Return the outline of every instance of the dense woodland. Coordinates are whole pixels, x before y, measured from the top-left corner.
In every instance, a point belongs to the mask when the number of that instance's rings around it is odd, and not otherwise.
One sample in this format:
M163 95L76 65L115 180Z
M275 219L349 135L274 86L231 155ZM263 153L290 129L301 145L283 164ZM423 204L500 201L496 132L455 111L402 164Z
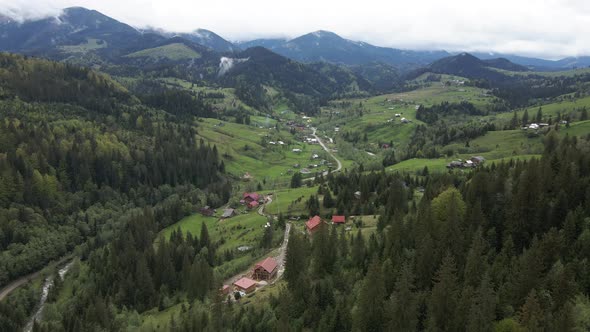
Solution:
M367 238L358 230L349 235L341 228L327 225L310 237L293 229L288 247L285 277L287 286L262 307L245 308L222 303L218 290L220 282L211 277L211 267L215 265L206 228L198 237L175 233L169 243L154 250L152 243L156 219L149 210L138 211L111 244L92 253L78 293L57 319L39 325L37 330L117 330L116 311L123 306L141 312L153 306L165 306L168 296L177 290L194 304L184 309L171 323L178 331L214 331L227 330L250 331L297 331L307 329L323 331L585 331L590 327L588 294L590 290L590 227L588 215L590 208L590 143L584 138L567 137L560 141L554 133L545 138L545 152L541 159L489 165L469 174L456 173L411 177L382 173L353 173L328 176L319 187L324 197L330 192L333 213L374 213L379 215L378 231ZM413 189L418 186L426 187L422 199L415 198ZM359 189L369 194L357 199L350 196ZM309 203L312 215L317 204Z
M118 217L131 208L153 207L160 228L177 221L181 217L204 205L218 206L229 199L231 184L224 179L224 165L214 147L197 138L195 127L182 123L169 115L136 103L111 102L109 96L123 95L125 100L135 99L123 90L113 92L111 88L121 89L114 81L86 70L81 84L76 84L82 69L73 70L71 66L13 56L2 56L3 78L6 83L0 107L0 285L27 273L35 271L50 261L70 252L76 245L83 244L84 254L110 240L119 225ZM26 102L29 91L38 91L55 80L64 83L53 85L65 97L45 102ZM79 90L95 92L97 105L77 102L76 95L84 93Z

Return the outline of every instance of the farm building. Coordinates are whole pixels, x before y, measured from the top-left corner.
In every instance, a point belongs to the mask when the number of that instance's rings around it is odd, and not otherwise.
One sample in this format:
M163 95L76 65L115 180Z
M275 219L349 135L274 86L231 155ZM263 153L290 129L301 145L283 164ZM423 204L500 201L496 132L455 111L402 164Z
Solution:
M256 264L253 273L253 278L259 280L269 280L275 277L278 270L278 265L277 261L270 257L269 257L262 261Z
M332 220L333 224L343 224L347 221L346 220L345 216L341 215L334 215L333 217L332 215Z
M306 223L306 229L309 234L312 234L316 232L319 228L321 224L321 219L320 217L316 215L308 220Z
M220 289L222 293L223 294L227 295L228 293L229 295L230 289L229 285L223 285L221 289Z
M230 208L229 209L225 209L221 217L223 219L230 218L236 215L237 214L235 210Z
M236 290L241 291L242 291L247 294L252 292L255 291L257 282L247 277L244 277L233 283L233 286L234 284Z
M481 156L475 156L470 159L474 164L479 165L483 163L484 161L485 163L485 158Z
M258 201L252 201L248 203L247 206L250 209L254 209L258 207L259 205Z
M206 206L200 209L200 213L204 216L213 216L215 212L215 210L211 208L209 207L211 206Z

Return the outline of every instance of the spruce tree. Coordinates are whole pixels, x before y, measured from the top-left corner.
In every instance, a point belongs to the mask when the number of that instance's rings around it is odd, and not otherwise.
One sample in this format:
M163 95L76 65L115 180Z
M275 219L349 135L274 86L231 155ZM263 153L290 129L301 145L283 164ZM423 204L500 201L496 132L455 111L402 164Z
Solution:
M353 326L355 331L360 331L375 332L383 330L383 309L385 289L383 279L382 272L378 260L374 258L363 281L358 297L353 317Z
M459 288L455 262L451 255L447 254L443 260L439 269L434 279L434 283L428 303L427 308L427 331L456 331L460 329L456 322L458 315L457 310L458 306Z

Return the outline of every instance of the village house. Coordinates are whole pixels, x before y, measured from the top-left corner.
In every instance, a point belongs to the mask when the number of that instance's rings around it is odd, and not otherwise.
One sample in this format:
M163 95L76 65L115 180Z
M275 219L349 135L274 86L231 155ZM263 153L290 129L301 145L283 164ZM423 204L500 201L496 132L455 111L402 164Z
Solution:
M253 292L256 288L257 282L249 278L245 277L244 277L233 283L234 287L235 285L235 290L244 292L244 293L248 294Z
M320 217L316 215L308 220L306 223L306 229L308 233L310 235L314 233L318 230L319 230L321 223L321 219Z
M253 278L257 280L269 280L275 277L277 273L278 269L278 264L276 260L270 257L269 257L262 261L256 264L253 271Z
M260 198L260 195L257 193L251 193L245 192L244 194L243 192L243 197L240 201L241 204L249 204L252 202L259 202Z
M334 215L333 217L332 215L332 220L333 224L344 224L346 221L346 219L344 215Z
M252 201L248 203L247 206L250 209L254 209L258 207L259 206L259 202L257 201Z
M231 218L237 214L235 210L236 209L229 208L227 209L225 209L221 217L223 219Z
M230 286L228 285L223 285L221 289L220 289L222 293L222 294L226 295L229 294L230 290Z

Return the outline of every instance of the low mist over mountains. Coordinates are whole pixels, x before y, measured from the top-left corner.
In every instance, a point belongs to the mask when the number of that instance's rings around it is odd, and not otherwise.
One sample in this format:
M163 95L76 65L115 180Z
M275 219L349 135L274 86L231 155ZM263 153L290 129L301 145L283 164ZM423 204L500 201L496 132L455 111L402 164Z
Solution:
M403 71L422 67L453 54L443 51L415 51L375 46L364 42L345 39L332 32L321 30L303 35L293 39L260 39L233 43L209 30L199 29L189 33L179 33L166 31L159 29L137 29L95 11L79 7L66 8L59 16L20 23L7 16L0 16L0 50L42 55L50 55L55 58L64 57L73 52L82 53L93 52L111 56L121 55L129 51L149 48L170 38L179 37L221 53L233 53L256 46L264 47L274 52L294 60L307 63L322 62L354 66L378 63L393 66ZM505 54L481 53L472 53L483 61L500 57L517 64L538 70L554 70L590 66L590 57L570 57L555 61Z
M269 48L275 52L293 59L304 62L312 62L323 61L351 65L355 65L364 64L372 62L381 62L393 65L423 65L449 55L449 53L442 51L407 51L391 48L379 47L363 42L352 41L341 37L334 33L327 31L320 30L286 41L261 39L243 44L249 46L261 46Z

